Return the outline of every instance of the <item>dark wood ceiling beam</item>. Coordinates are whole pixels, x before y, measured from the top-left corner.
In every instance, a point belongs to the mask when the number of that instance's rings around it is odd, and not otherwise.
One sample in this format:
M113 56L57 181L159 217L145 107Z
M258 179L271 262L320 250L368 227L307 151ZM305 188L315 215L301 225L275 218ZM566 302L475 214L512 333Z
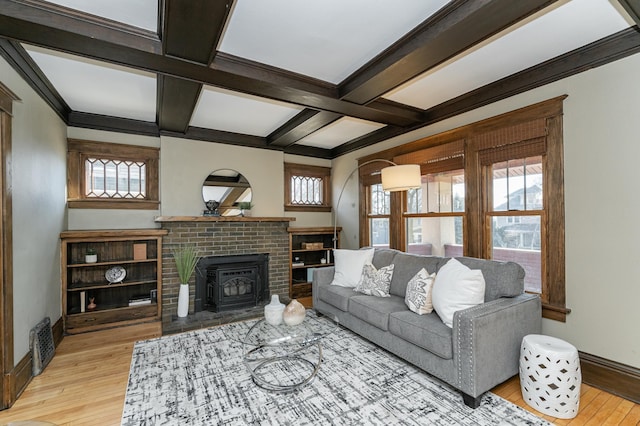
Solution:
M207 67L203 65L110 43L99 39L91 38L4 15L0 9L0 36L40 46L112 63L210 85L257 96L303 106L314 109L324 110L380 123L407 126L422 121L422 115L409 112L400 115L353 103L316 93L284 86Z
M21 45L12 41L4 39L0 39L0 56L4 57L14 70L16 70L32 89L38 93L41 97L60 117L63 121L67 122L71 109L30 56Z
M305 109L290 120L267 137L267 141L271 145L286 147L292 145L305 137L342 117L342 115L329 112Z
M391 90L450 58L458 54L556 1L557 0L531 0L514 2L510 0L458 0L451 3L424 22L416 29L400 40L340 85L340 95L342 99L361 104L365 104L381 96Z
M163 35L163 51L167 55L208 65L216 53L217 46L230 12L234 0L164 0Z
M636 26L612 35L595 42L542 63L462 95L458 97L433 107L425 111L425 121L419 125L403 128L388 126L364 136L350 141L332 150L332 159L353 151L438 122L443 120L548 84L640 52L640 29Z
M218 51L210 66L215 70L227 72L232 74L254 79L285 87L289 87L333 98L338 98L338 90L337 86L333 84L279 68L253 61L223 52Z
M158 75L157 80L157 121L160 129L178 132L185 132L189 124L199 96L202 86L200 83L162 75Z
M159 136L160 132L156 123L138 120L128 119L89 113L79 112L71 112L67 123L69 127L75 127L124 133L152 136Z
M180 0L164 0L163 20L163 45L164 53L171 56L203 64L208 66L215 53L217 45L230 11L232 0L191 0L187 2ZM157 118L160 129L178 132L186 132L202 88L201 83L165 75L159 74L157 81L158 90L157 103Z
M112 20L92 15L69 8L51 3L35 0L0 0L0 13L5 16L43 26L42 30L46 32L46 27L65 31L88 37L102 40L119 45L147 52L159 54L162 50L160 41L156 33Z
M638 26L640 26L640 0L617 0Z

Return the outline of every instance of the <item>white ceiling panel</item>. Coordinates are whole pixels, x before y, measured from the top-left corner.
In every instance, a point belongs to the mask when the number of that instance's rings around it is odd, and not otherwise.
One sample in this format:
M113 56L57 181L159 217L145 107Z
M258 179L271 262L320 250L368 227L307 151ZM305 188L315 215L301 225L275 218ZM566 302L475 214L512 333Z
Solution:
M158 16L158 0L49 0L49 2L61 5L70 8L106 18L155 32L157 32Z
M344 117L306 137L297 143L299 144L327 149L331 149L353 139L367 134L385 126L383 124L348 117Z
M333 83L340 82L446 4L446 0L348 0L324 0L320 1L276 0L264 1L236 0L232 14L220 46L220 50L238 56Z
M420 76L384 96L388 99L420 108L426 109L512 74L600 39L634 24L627 15L623 15L606 0L572 0L554 8L548 9L531 18L521 25L497 35L483 45L454 58L447 63Z
M267 136L301 111L303 108L298 106L234 92L209 86L205 86L201 92L199 100L191 120L190 126L220 130L258 136Z
M76 111L154 122L156 115L156 78L154 74L58 52L27 45L22 45L51 82L72 110Z

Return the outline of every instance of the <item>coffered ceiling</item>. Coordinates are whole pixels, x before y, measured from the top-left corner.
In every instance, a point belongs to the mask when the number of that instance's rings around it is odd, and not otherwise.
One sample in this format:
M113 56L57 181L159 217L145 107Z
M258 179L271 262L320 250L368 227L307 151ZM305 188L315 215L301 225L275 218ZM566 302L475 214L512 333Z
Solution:
M143 134L169 136L256 147L329 159L640 51L640 0L320 0L54 0L0 0L0 53L70 126Z

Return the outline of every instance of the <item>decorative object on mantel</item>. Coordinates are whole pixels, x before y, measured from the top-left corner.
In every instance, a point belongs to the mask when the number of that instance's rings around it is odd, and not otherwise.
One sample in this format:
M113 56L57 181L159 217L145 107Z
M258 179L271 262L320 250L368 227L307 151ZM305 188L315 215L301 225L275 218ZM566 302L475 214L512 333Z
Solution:
M407 164L399 165L389 160L383 159L373 159L360 164L351 171L344 183L340 192L334 211L334 233L333 235L334 249L337 249L337 215L339 204L347 184L351 178L361 167L376 162L385 162L391 165L381 169L381 177L383 190L391 192L404 191L415 188L421 187L421 180L420 165L416 164Z
M303 305L295 299L292 299L290 303L284 308L283 315L283 320L286 325L290 326L294 326L302 323L306 315L306 311Z
M240 202L238 203L238 207L240 210L240 216L245 217L251 217L251 210L253 206L254 205L250 202Z
M199 216L155 216L154 221L159 223L170 222L292 222L297 219L294 217L244 217L236 216L232 217L224 216L213 217Z
M85 255L85 263L96 263L97 261L97 255L96 250L92 248L88 248Z
M191 245L187 245L172 250L172 254L175 262L180 282L180 286L178 300L177 316L181 318L188 316L189 302L189 280L195 270L198 261L200 257L195 246Z
M95 297L90 297L89 300L90 302L87 307L88 310L92 310L96 309L97 306L95 302Z
M203 216L210 217L216 217L220 216L220 213L218 208L219 206L219 202L215 200L209 200L205 202L206 210L203 211Z
M282 323L283 319L283 312L285 308L285 305L279 301L279 295L271 295L271 302L265 306L264 311L265 321L272 325L278 325Z

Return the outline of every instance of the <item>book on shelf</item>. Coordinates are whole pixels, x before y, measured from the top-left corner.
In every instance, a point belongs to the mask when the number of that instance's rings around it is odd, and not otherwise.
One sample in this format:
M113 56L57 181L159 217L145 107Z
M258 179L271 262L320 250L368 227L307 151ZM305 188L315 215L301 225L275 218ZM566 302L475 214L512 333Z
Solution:
M85 312L86 306L86 293L85 291L81 291L80 294L80 311L81 313Z
M148 305L152 303L151 297L135 297L137 298L132 298L130 299L128 304L129 306Z
M294 267L299 266L303 266L306 264L303 262L292 262L292 266Z

